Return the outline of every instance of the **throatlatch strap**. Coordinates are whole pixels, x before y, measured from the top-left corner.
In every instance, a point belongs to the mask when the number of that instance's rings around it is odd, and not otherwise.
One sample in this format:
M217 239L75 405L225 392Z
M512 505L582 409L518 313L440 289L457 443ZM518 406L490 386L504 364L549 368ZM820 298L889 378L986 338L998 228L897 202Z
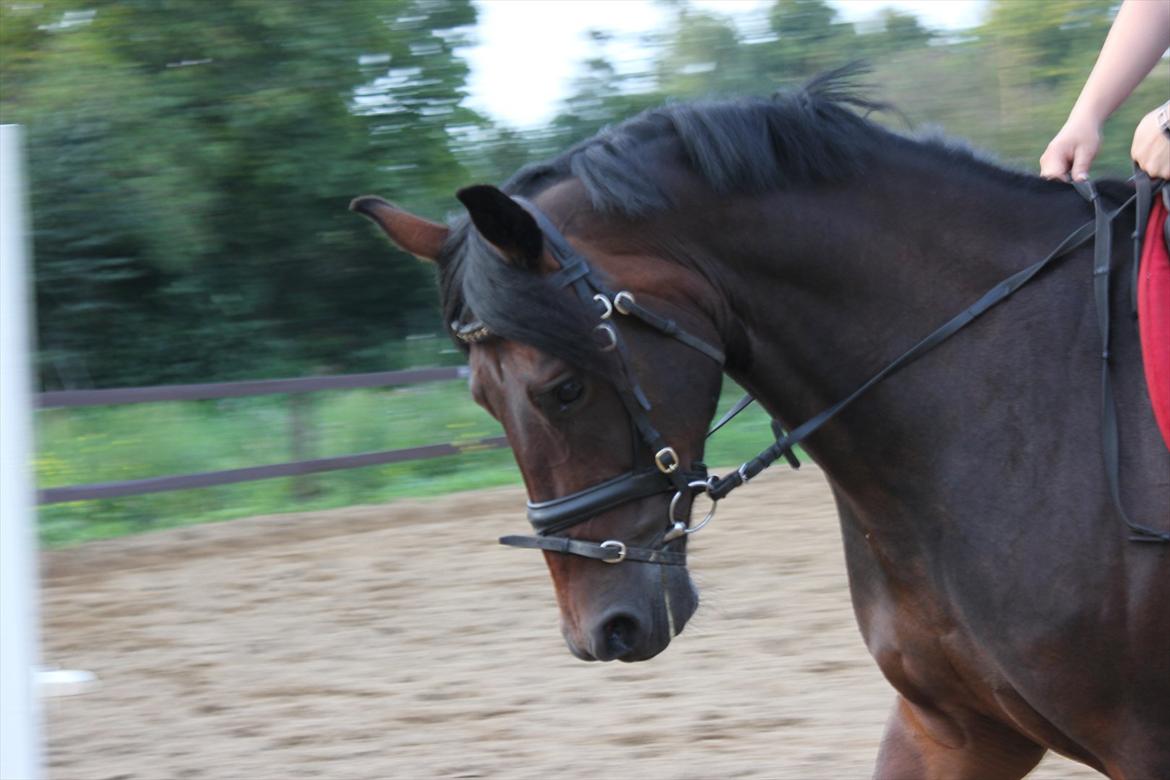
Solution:
M637 318L647 325L707 356L722 366L725 362L725 356L723 352L681 329L674 320L658 315L635 302L625 301L622 306L626 313Z

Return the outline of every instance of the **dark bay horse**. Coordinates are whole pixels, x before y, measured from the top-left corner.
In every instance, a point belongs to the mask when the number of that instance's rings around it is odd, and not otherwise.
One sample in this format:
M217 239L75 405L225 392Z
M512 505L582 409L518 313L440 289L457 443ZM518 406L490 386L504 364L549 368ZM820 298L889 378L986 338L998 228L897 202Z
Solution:
M372 196L353 202L402 248L438 264L445 317L470 356L472 394L505 428L530 496L529 516L540 533L510 542L545 549L569 647L581 659L640 661L663 651L698 606L684 562L689 502L712 485L700 461L725 370L789 429L820 413L1001 280L1044 256L1094 214L1071 186L1005 170L950 142L896 135L858 114L870 106L832 75L774 99L680 104L642 114L516 176L501 189L478 185L458 193L469 214L447 225L429 222ZM914 362L895 372L813 434L802 445L829 479L839 512L854 610L868 648L897 693L876 763L879 778L1019 778L1052 749L1119 778L1170 777L1170 545L1136 543L1114 507L1102 462L1100 362L1090 241L1053 263L1014 295ZM1170 457L1152 418L1126 284L1114 285L1112 381L1120 431L1121 496L1130 516L1163 532L1170 528ZM1117 266L1128 256L1133 218L1122 213L1114 230ZM1101 185L1101 201L1116 206L1130 191L1120 182ZM785 544L780 527L760 544Z

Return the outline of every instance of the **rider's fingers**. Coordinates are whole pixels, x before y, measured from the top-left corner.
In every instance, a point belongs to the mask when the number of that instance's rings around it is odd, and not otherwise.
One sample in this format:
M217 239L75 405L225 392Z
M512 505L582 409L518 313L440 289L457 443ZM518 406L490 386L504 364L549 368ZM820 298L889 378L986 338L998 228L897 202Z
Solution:
M1040 159L1040 174L1043 178L1052 179L1066 179L1069 171L1069 157L1063 149L1054 148L1050 144Z
M1095 155L1092 150L1084 146L1078 146L1074 152L1073 161L1071 168L1071 176L1074 181L1084 180L1089 178L1089 169L1092 161Z

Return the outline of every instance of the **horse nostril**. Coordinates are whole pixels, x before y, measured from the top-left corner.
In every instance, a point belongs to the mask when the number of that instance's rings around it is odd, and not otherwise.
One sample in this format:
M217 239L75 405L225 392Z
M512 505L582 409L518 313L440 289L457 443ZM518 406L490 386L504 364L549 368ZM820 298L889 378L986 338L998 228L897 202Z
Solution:
M636 619L629 615L620 614L606 621L602 629L604 645L608 659L618 659L632 651L636 645L639 626Z

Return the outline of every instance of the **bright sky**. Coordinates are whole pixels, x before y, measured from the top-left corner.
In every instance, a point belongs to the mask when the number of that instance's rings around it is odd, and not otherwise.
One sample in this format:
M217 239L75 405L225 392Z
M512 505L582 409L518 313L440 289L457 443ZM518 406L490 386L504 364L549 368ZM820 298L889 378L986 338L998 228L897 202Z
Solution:
M636 44L637 35L664 28L671 16L669 8L650 0L474 0L480 14L477 29L479 44L463 52L471 65L470 106L517 128L539 125L553 118L581 62L596 51L587 34L589 30L598 29L614 33L621 40L605 49L610 56L633 61L643 59ZM891 7L918 15L925 26L941 29L967 28L978 23L987 0L828 0L846 21L859 22L874 16L883 8ZM742 17L766 12L773 0L689 0L692 7Z

